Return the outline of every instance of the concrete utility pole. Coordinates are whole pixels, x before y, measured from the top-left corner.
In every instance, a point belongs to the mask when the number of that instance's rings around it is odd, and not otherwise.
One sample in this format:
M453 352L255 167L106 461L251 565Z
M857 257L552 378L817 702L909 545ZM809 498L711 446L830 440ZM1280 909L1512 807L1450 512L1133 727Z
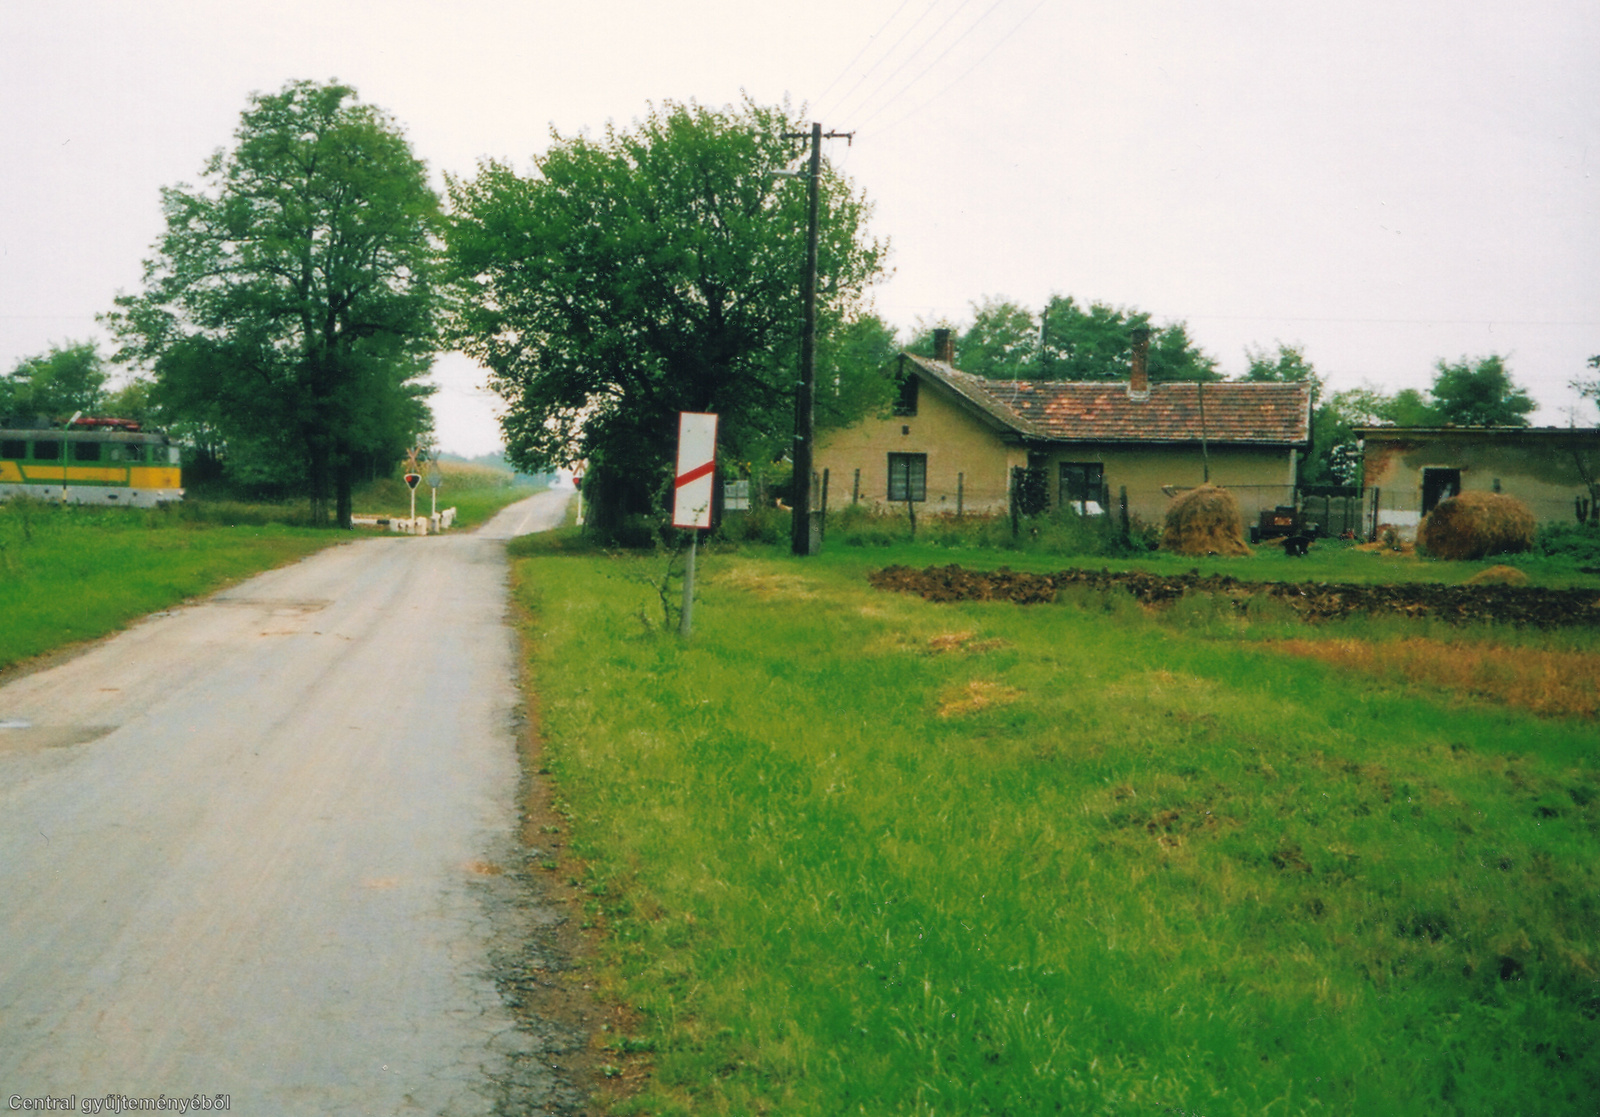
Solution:
M817 263L819 231L819 187L821 160L821 141L824 137L853 139L853 133L822 132L821 124L813 122L809 135L811 146L808 180L808 220L803 292L803 324L800 355L801 369L796 394L795 425L792 459L793 465L792 554L803 556L813 554L810 521L811 488L814 463L814 413ZM785 139L805 139L807 133L785 133Z

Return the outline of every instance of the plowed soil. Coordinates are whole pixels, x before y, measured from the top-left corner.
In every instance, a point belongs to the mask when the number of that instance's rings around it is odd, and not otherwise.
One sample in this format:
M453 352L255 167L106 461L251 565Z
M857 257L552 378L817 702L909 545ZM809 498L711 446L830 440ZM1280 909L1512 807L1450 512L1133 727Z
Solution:
M914 593L936 602L975 600L1032 604L1052 602L1063 588L1082 586L1102 591L1124 590L1146 605L1166 605L1192 592L1229 596L1242 611L1252 596L1267 595L1287 603L1306 621L1321 621L1359 613L1435 617L1454 623L1495 622L1548 628L1600 624L1600 591L1589 589L1551 589L1523 586L1487 585L1470 586L1422 583L1375 585L1336 583L1247 582L1228 575L1159 575L1150 573L1071 570L1040 574L1008 570L976 571L953 565L919 570L893 565L869 574L870 583L880 589Z

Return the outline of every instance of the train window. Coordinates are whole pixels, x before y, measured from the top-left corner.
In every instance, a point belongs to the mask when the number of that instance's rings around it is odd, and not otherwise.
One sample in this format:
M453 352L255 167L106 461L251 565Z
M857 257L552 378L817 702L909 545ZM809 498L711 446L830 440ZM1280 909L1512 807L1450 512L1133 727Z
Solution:
M34 440L33 445L33 459L43 461L56 461L61 459L61 442L53 440Z
M5 439L0 441L0 458L16 460L26 458L26 442L22 440Z
M73 460L80 462L92 462L101 460L101 443L97 442L79 441L73 443Z
M136 463L144 461L144 451L142 446L137 444L112 444L110 448L110 460Z
M169 465L181 465L181 455L180 448L176 446L167 446L167 460Z

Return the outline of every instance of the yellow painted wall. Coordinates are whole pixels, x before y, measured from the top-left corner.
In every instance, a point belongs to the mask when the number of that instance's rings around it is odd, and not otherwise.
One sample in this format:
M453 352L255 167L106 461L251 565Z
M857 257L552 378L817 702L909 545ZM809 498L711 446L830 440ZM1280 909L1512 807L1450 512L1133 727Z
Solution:
M1462 491L1493 491L1498 480L1501 492L1525 501L1539 522L1563 521L1574 517L1574 498L1588 494L1575 454L1583 457L1591 470L1600 469L1600 433L1578 430L1571 434L1520 436L1466 431L1435 434L1415 432L1389 437L1366 437L1364 459L1365 485L1379 488L1384 513L1379 520L1411 520L1397 512L1419 517L1423 471L1429 468L1459 469Z
M829 505L834 510L850 504L856 470L860 471L860 502L876 508L887 504L889 452L927 454L927 500L918 511L955 513L959 478L964 512L1008 512L1010 468L1029 464L1028 448L1019 441L1008 442L941 385L922 381L916 416L868 419L848 429L831 432L819 441L815 469L829 469ZM1058 498L1060 462L1101 462L1113 505L1122 486L1128 489L1131 513L1153 524L1162 521L1170 499L1162 487L1191 488L1203 482L1203 463L1199 446L1081 444L1047 451L1052 507ZM1291 501L1295 458L1287 447L1210 447L1211 482L1231 488L1237 497L1248 522L1262 509Z
M830 432L820 440L814 462L816 471L830 470L829 504L836 509L850 504L855 484L855 471L860 469L859 492L861 503L872 506L887 504L889 452L927 454L927 511L956 513L959 483L964 511L1007 510L1009 467L1026 464L1027 452L1020 444L1006 445L998 432L982 423L943 386L924 381L920 384L917 415L879 420L870 418L852 427Z

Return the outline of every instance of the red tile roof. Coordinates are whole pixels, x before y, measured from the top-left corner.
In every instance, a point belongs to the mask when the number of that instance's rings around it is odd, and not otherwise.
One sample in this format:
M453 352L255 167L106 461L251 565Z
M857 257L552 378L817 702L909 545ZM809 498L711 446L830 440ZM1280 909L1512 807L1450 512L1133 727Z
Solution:
M1055 441L1195 443L1201 440L1200 385L1188 382L1152 383L1146 400L1131 397L1127 382L1035 381L990 380L963 373L944 363L906 354L917 367L1025 437ZM1303 383L1259 383L1215 382L1204 385L1205 437L1215 443L1291 445L1309 440L1310 387Z

